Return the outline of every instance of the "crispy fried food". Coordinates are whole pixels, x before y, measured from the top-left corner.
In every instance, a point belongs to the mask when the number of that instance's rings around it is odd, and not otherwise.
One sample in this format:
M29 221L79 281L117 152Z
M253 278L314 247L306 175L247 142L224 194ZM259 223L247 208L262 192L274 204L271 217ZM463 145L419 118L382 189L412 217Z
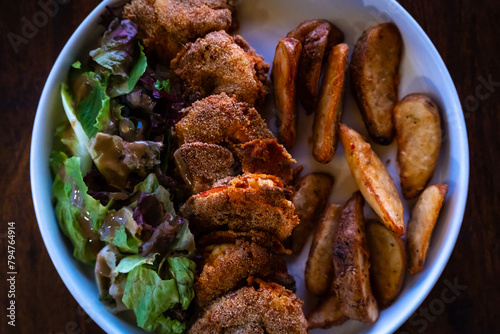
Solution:
M401 238L397 237L383 225L376 220L367 222L366 231L367 240L369 248L371 265L370 272L371 286L375 297L381 308L389 306L391 302L395 299L401 290L404 281L406 269L406 254L403 242Z
M335 275L335 270L333 262L333 252L339 223L338 220L343 207L335 204L330 204L327 207L316 229L306 265L304 277L307 290L314 295L323 296L330 292Z
M283 245L274 235L264 232L256 230L252 230L247 232L227 231L215 231L203 236L197 240L197 247L201 249L214 244L222 244L235 243L237 239L245 240L251 242L280 254L291 254L291 251L286 249Z
M255 280L260 285L257 289L252 286L242 288L226 295L213 302L205 311L203 315L197 320L187 333L191 334L240 333L296 334L307 334L307 322L302 311L302 301L295 296L292 292L279 285Z
M278 131L278 137L280 142L288 149L294 146L296 137L297 109L296 86L296 78L298 70L298 64L300 57L302 46L298 40L291 38L280 39L276 48L273 64L272 76L274 87L274 92Z
M401 185L404 198L408 199L416 197L424 188L431 179L437 164L441 143L441 124L439 112L437 106L433 100L424 94L410 94L402 99L396 106L393 111L393 121L397 136L398 148L397 158L400 169L400 173Z
M318 94L322 63L325 55L326 57L334 45L342 42L344 38L343 34L336 26L325 20L310 20L303 22L296 28L287 34L287 38L294 38L300 41L303 47L301 53L298 72L297 76L298 94L302 104L308 113L312 113L318 102Z
M257 54L241 37L233 38L224 31L216 31L208 34L192 43L187 43L185 46L171 62L171 69L180 79L183 85L186 99L191 102L210 95L224 92L230 95L235 95L238 101L245 102L252 106L261 104L268 94L267 77L269 70L269 65L265 63L263 57Z
M373 323L378 319L379 313L378 305L372 293L370 283L370 267L368 247L365 232L365 224L363 214L363 209L364 201L360 192L356 192L345 205L341 213L339 220L339 225L334 248L334 262L336 277L334 287L338 294L342 313L352 319L358 320L367 323Z
M367 129L373 140L380 144L387 145L392 141L394 134L394 129L391 117L392 111L398 100L399 70L403 45L402 38L396 25L392 23L383 23L364 32L356 44L351 61L351 77L355 96Z
M409 272L413 275L421 271L423 268L432 232L440 212L443 202L448 190L448 184L435 184L427 187L420 196L413 209L411 218L408 224L408 229L407 240L409 260Z
M194 194L210 189L214 182L227 176L233 174L232 167L234 163L234 159L232 153L227 149L219 145L196 142L184 144L174 152L174 158L177 169L185 182Z
M403 235L405 231L404 221L403 206L397 190L392 179L387 170L371 147L362 137L358 132L341 123L340 128L340 136L349 167L354 178L361 192L366 200L381 219L385 226L399 236Z
M292 251L294 255L300 253L308 237L315 227L315 223L319 220L332 189L334 180L330 174L322 173L312 173L305 176L298 181L295 194L293 196L292 201L295 207L295 212L299 218L299 225L292 231Z
M166 62L174 58L186 43L213 31L228 30L232 24L232 1L224 0L134 0L124 7L123 14L124 19L130 19L138 25L139 35L145 47L155 52L159 58Z
M293 281L292 287L295 285L293 278L288 274L286 264L282 257L276 253L256 243L242 239L236 239L234 243L226 243L207 246L204 248L197 247L202 252L204 259L203 269L195 282L194 287L197 300L199 306L203 307L207 306L210 302L228 292L244 286L247 277L252 276L264 279L272 280L281 277L276 273L282 273L290 278L285 282ZM285 283L279 281L275 283Z
M328 58L328 63L324 75L321 86L318 106L315 113L313 129L313 155L316 160L321 163L327 163L331 161L336 151L338 140L338 128L341 121L345 87L345 83L347 78L348 60L348 55L349 47L343 43L334 46Z
M188 114L175 125L175 134L181 146L183 143L198 142L217 144L225 141L238 144L247 142L256 139L274 139L274 136L268 128L265 122L257 111L245 103L237 102L234 97L229 97L224 92L219 95L213 95L196 102L190 107L184 109L183 113Z
M326 329L330 328L333 326L339 326L349 319L341 312L340 302L336 293L332 293L325 298L320 300L315 309L307 316L308 324L308 328L311 329L319 328Z
M294 213L294 205L285 198L285 191L279 178L274 176L259 174L245 174L235 178L227 185L213 188L197 195L193 195L180 209L182 216L189 219L191 230L197 235L217 229L227 229L241 231L259 230L273 234L281 241L288 237L298 222L298 218Z
M255 139L255 140L242 144L236 147L237 154L240 159L243 173L252 173L273 175L277 176L282 180L284 184L288 184L293 179L293 167L292 163L296 162L284 147L277 142L276 139Z

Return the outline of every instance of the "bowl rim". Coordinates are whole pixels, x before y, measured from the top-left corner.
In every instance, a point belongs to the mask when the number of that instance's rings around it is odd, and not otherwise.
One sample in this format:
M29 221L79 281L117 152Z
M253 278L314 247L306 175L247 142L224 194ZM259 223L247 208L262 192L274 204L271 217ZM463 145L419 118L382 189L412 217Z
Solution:
M45 134L45 125L50 118L49 111L43 108L49 104L53 87L60 84L58 76L63 64L70 54L77 39L95 24L96 17L111 3L121 2L116 0L104 0L81 23L66 43L54 64L46 81L37 109L33 128L30 151L30 174L32 197L38 225L46 248L57 272L72 295L88 315L106 332L123 332L124 328L115 322L110 322L109 317L115 315L108 313L99 312L88 299L83 290L74 279L74 272L64 266L68 260L65 254L57 251L58 247L51 236L51 229L48 222L50 216L55 219L52 206L47 207L46 202L51 200L46 198L46 188L40 184L39 180L47 177L48 165L41 168L39 162L46 162L46 157L40 151L40 145L48 143ZM414 298L408 301L406 310L400 314L398 318L391 322L390 331L395 331L412 315L431 291L446 266L459 234L464 214L468 192L469 174L469 151L465 121L457 92L448 70L434 45L427 35L411 15L395 0L378 0L374 2L387 3L402 15L409 26L429 47L426 51L441 71L444 79L443 85L444 89L443 99L449 102L457 114L453 124L453 131L458 133L453 144L458 146L459 168L456 184L457 199L456 204L448 224L448 234L431 268L426 272L426 276L419 282L418 293L414 293Z

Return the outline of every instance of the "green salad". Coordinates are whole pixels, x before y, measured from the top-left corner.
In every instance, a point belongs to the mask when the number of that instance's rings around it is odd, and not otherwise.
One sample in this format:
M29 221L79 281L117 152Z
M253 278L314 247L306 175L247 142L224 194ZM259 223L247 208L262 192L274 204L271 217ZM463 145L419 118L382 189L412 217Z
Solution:
M187 220L175 213L185 196L179 182L171 177L170 129L179 118L183 106L178 95L171 91L168 72L152 59L147 59L140 41L137 37L137 27L132 21L105 16L105 31L98 45L69 69L67 82L61 85L62 102L67 119L56 130L54 147L50 162L54 180L52 193L56 217L62 231L71 242L76 259L94 268L101 300L114 312L133 310L139 326L147 331L162 333L182 333L185 329L188 310L194 297L193 282L196 268L194 239Z

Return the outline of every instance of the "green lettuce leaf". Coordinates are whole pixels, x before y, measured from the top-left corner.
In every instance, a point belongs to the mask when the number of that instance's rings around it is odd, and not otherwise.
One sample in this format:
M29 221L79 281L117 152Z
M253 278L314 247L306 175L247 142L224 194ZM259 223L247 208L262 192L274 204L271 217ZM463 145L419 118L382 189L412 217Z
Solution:
M137 266L128 274L127 281L122 301L128 308L133 309L137 319L138 326L148 331L153 331L157 326L157 321L164 322L164 320L159 320L163 313L179 302L179 295L175 279L166 280L162 280L154 270L141 266Z
M102 227L103 221L108 209L100 204L101 203L87 194L88 188L84 182L80 167L80 158L76 157L68 158L63 161L64 156L61 154L53 154L53 158L51 162L53 171L59 166L52 188L52 194L55 205L55 210L58 222L63 232L71 241L74 247L74 257L85 263L91 263L95 261L100 241L96 232Z
M180 334L184 333L186 326L186 324L174 319L171 319L162 315L156 320L155 326L156 326L155 332L158 334Z
M146 56L144 52L144 48L139 42L139 57L132 66L130 73L127 77L113 76L110 80L108 91L110 96L114 97L127 94L131 92L134 88L139 80L146 70L147 66L147 60Z
M186 310L189 306L191 302L195 295L193 287L194 277L196 268L196 264L192 261L187 258L183 257L171 257L167 259L170 266L170 272L174 278L176 282L179 295L179 299L183 309Z
M154 173L152 173L147 176L145 180L138 184L134 187L134 193L154 193L159 186L159 183Z
M151 265L153 264L158 253L154 253L146 257L144 257L140 255L131 255L126 257L121 260L116 268L116 273L128 273L138 266L145 264L147 265Z
M124 225L121 225L115 232L115 234L112 243L119 248L122 253L128 253L137 254L139 246L143 243L141 240L135 236L130 234L126 229Z

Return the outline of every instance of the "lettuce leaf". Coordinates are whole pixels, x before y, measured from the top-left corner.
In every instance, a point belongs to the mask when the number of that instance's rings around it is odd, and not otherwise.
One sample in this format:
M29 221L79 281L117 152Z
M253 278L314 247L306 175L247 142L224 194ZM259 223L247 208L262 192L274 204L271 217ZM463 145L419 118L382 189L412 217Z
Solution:
M102 227L103 221L108 209L100 204L101 203L87 194L87 187L84 182L80 167L80 157L73 157L64 159L63 153L59 154L55 153L51 163L52 170L56 170L59 166L52 188L52 194L55 205L55 209L57 220L63 232L71 241L74 247L74 257L85 263L91 263L95 261L97 252L100 250L100 243L99 238L96 232Z
M183 257L169 257L168 262L170 266L170 271L174 278L176 282L177 288L179 295L179 300L184 310L186 311L195 295L193 287L194 277L196 268L196 264L192 261L187 258Z
M122 301L128 308L133 309L137 319L138 326L148 331L153 331L158 326L156 321L164 322L161 318L162 314L179 302L179 295L175 279L162 280L154 270L141 266L137 266L128 274L127 281Z
M138 266L145 264L150 265L154 264L155 258L158 254L156 253L145 257L138 255L131 255L126 257L121 260L115 270L117 274L118 273L128 273Z
M181 323L181 322L175 319L171 319L162 315L157 319L155 324L156 328L155 332L158 334L180 334L184 333L186 327L185 323Z

